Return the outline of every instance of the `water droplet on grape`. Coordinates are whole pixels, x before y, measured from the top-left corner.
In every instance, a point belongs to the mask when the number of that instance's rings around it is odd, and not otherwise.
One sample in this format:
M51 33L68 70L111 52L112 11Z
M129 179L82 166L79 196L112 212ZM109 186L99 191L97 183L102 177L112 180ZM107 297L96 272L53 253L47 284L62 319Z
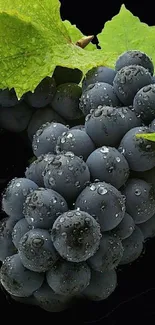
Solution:
M95 191L96 189L96 187L93 183L90 187L91 192L92 191Z
M138 196L142 195L141 194L141 193L140 189L136 189L135 191L135 195Z

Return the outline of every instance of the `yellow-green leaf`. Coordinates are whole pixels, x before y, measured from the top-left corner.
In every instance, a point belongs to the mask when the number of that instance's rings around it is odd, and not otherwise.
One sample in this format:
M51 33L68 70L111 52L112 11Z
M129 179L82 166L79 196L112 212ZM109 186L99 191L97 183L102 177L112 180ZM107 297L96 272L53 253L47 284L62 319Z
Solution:
M105 23L104 28L98 36L99 43L102 49L105 53L108 51L113 53L116 52L115 60L117 60L118 56L124 52L128 50L139 50L144 52L151 57L155 65L155 27L153 26L151 27L144 23L140 22L139 18L135 16L127 9L126 9L125 5L122 5L120 10L118 14L112 18L112 20ZM115 66L111 63L109 58L108 63L113 67Z
M82 33L73 25L66 21L62 22L60 14L60 4L59 0L0 0L0 89L9 88L14 88L19 99L26 91L34 91L39 82L47 76L52 76L56 66L61 66L80 69L84 74L93 67L98 66L103 66L114 67L117 57L124 51L130 49L135 49L142 50L152 58L155 64L155 27L150 27L143 23L129 11L123 5L119 13L111 21L106 23L105 27L99 37L99 39L102 50L94 49L94 45L90 44L85 50L75 45L77 39L82 37Z
M74 33L68 31L60 16L60 2L56 0L0 0L0 87L2 89L8 87L9 89L14 88L19 99L26 91L33 91L41 80L47 76L51 76L54 70L57 65L73 68L78 68L85 73L94 66L101 65L108 65L109 54L102 55L99 50L90 51L84 50L74 44L70 36Z
M153 131L152 133L148 133L144 134L146 133L142 133L136 134L137 139L138 138L141 138L155 142L155 134Z

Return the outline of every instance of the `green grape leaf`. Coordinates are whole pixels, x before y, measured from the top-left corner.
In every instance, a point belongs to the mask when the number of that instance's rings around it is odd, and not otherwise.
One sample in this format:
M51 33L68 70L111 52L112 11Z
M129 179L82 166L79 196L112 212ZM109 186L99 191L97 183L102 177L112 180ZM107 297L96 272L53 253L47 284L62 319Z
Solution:
M106 23L102 33L99 34L99 39L102 50L94 49L94 45L90 44L84 50L75 44L83 35L76 27L67 21L62 21L60 14L60 0L0 0L0 89L9 88L14 88L19 99L25 93L29 91L34 91L39 82L47 76L52 76L56 66L61 66L80 69L84 74L93 67L100 66L114 67L117 57L124 51L130 49L138 49L144 51L152 58L155 64L155 27L150 27L143 23L122 5L119 14L115 16L112 20Z
M145 133L147 134L143 133L140 133L136 134L137 139L138 138L141 138L155 142L155 133L153 132L151 133Z
M83 35L81 31L75 26L77 25L73 25L67 20L63 21L63 22L67 30L72 41L72 42L76 43L79 39L83 38L86 35ZM85 50L90 50L88 51L95 50L96 48L96 46L94 44L90 43L86 46Z
M41 80L47 76L51 76L54 70L57 65L73 68L79 68L84 73L85 73L94 66L103 65L108 65L109 53L104 54L97 50L89 51L83 49L74 44L71 38L73 34L70 28L66 28L66 23L63 23L60 16L60 2L56 0L0 0L0 85L0 89L9 88L9 89L14 88L19 99L26 91L33 91Z
M126 9L125 5L122 5L120 10L118 14L112 18L112 20L105 23L104 28L98 36L99 43L102 49L105 53L108 51L116 54L115 60L117 60L118 56L124 52L128 50L134 50L136 49L144 52L151 57L155 65L155 27L153 26L151 27L144 23L140 22L139 18L133 15L130 11ZM108 64L112 67L114 67L112 62L109 58Z

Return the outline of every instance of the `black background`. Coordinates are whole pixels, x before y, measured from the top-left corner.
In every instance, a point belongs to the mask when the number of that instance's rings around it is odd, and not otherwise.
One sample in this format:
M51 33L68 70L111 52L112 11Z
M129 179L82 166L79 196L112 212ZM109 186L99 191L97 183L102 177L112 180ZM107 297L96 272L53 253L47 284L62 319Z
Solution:
M72 310L61 313L50 314L38 308L17 303L10 300L3 291L0 291L0 316L4 318L4 322L8 321L13 322L21 322L25 321L30 323L38 321L51 322L51 324L63 323L71 324L76 323L80 325L85 324L125 325L130 324L155 324L155 240L151 240L146 243L142 257L137 261L130 265L118 270L118 285L115 291L106 301L97 303L90 303L86 305L77 306ZM96 35L101 32L105 22L110 19L119 12L121 4L125 3L126 7L135 15L138 16L141 20L149 25L155 25L154 5L154 1L147 0L146 2L138 1L133 2L129 1L107 0L109 1L99 0L92 1L84 0L61 0L61 13L62 19L68 19L72 24L76 24L79 29L86 35ZM0 176L0 187L1 193L9 180L14 177L23 177L25 169L28 164L28 160L32 155L31 149L27 147L23 137L5 131L1 131L0 136L1 163ZM98 43L96 37L94 42ZM3 212L0 216L3 217Z

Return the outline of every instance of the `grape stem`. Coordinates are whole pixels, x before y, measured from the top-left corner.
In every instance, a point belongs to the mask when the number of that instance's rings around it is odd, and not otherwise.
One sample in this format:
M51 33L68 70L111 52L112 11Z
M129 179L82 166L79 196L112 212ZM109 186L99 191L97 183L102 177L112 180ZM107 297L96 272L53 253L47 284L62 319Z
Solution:
M76 45L84 49L92 40L94 37L94 35L90 35L92 36L87 36L82 38L76 42Z

